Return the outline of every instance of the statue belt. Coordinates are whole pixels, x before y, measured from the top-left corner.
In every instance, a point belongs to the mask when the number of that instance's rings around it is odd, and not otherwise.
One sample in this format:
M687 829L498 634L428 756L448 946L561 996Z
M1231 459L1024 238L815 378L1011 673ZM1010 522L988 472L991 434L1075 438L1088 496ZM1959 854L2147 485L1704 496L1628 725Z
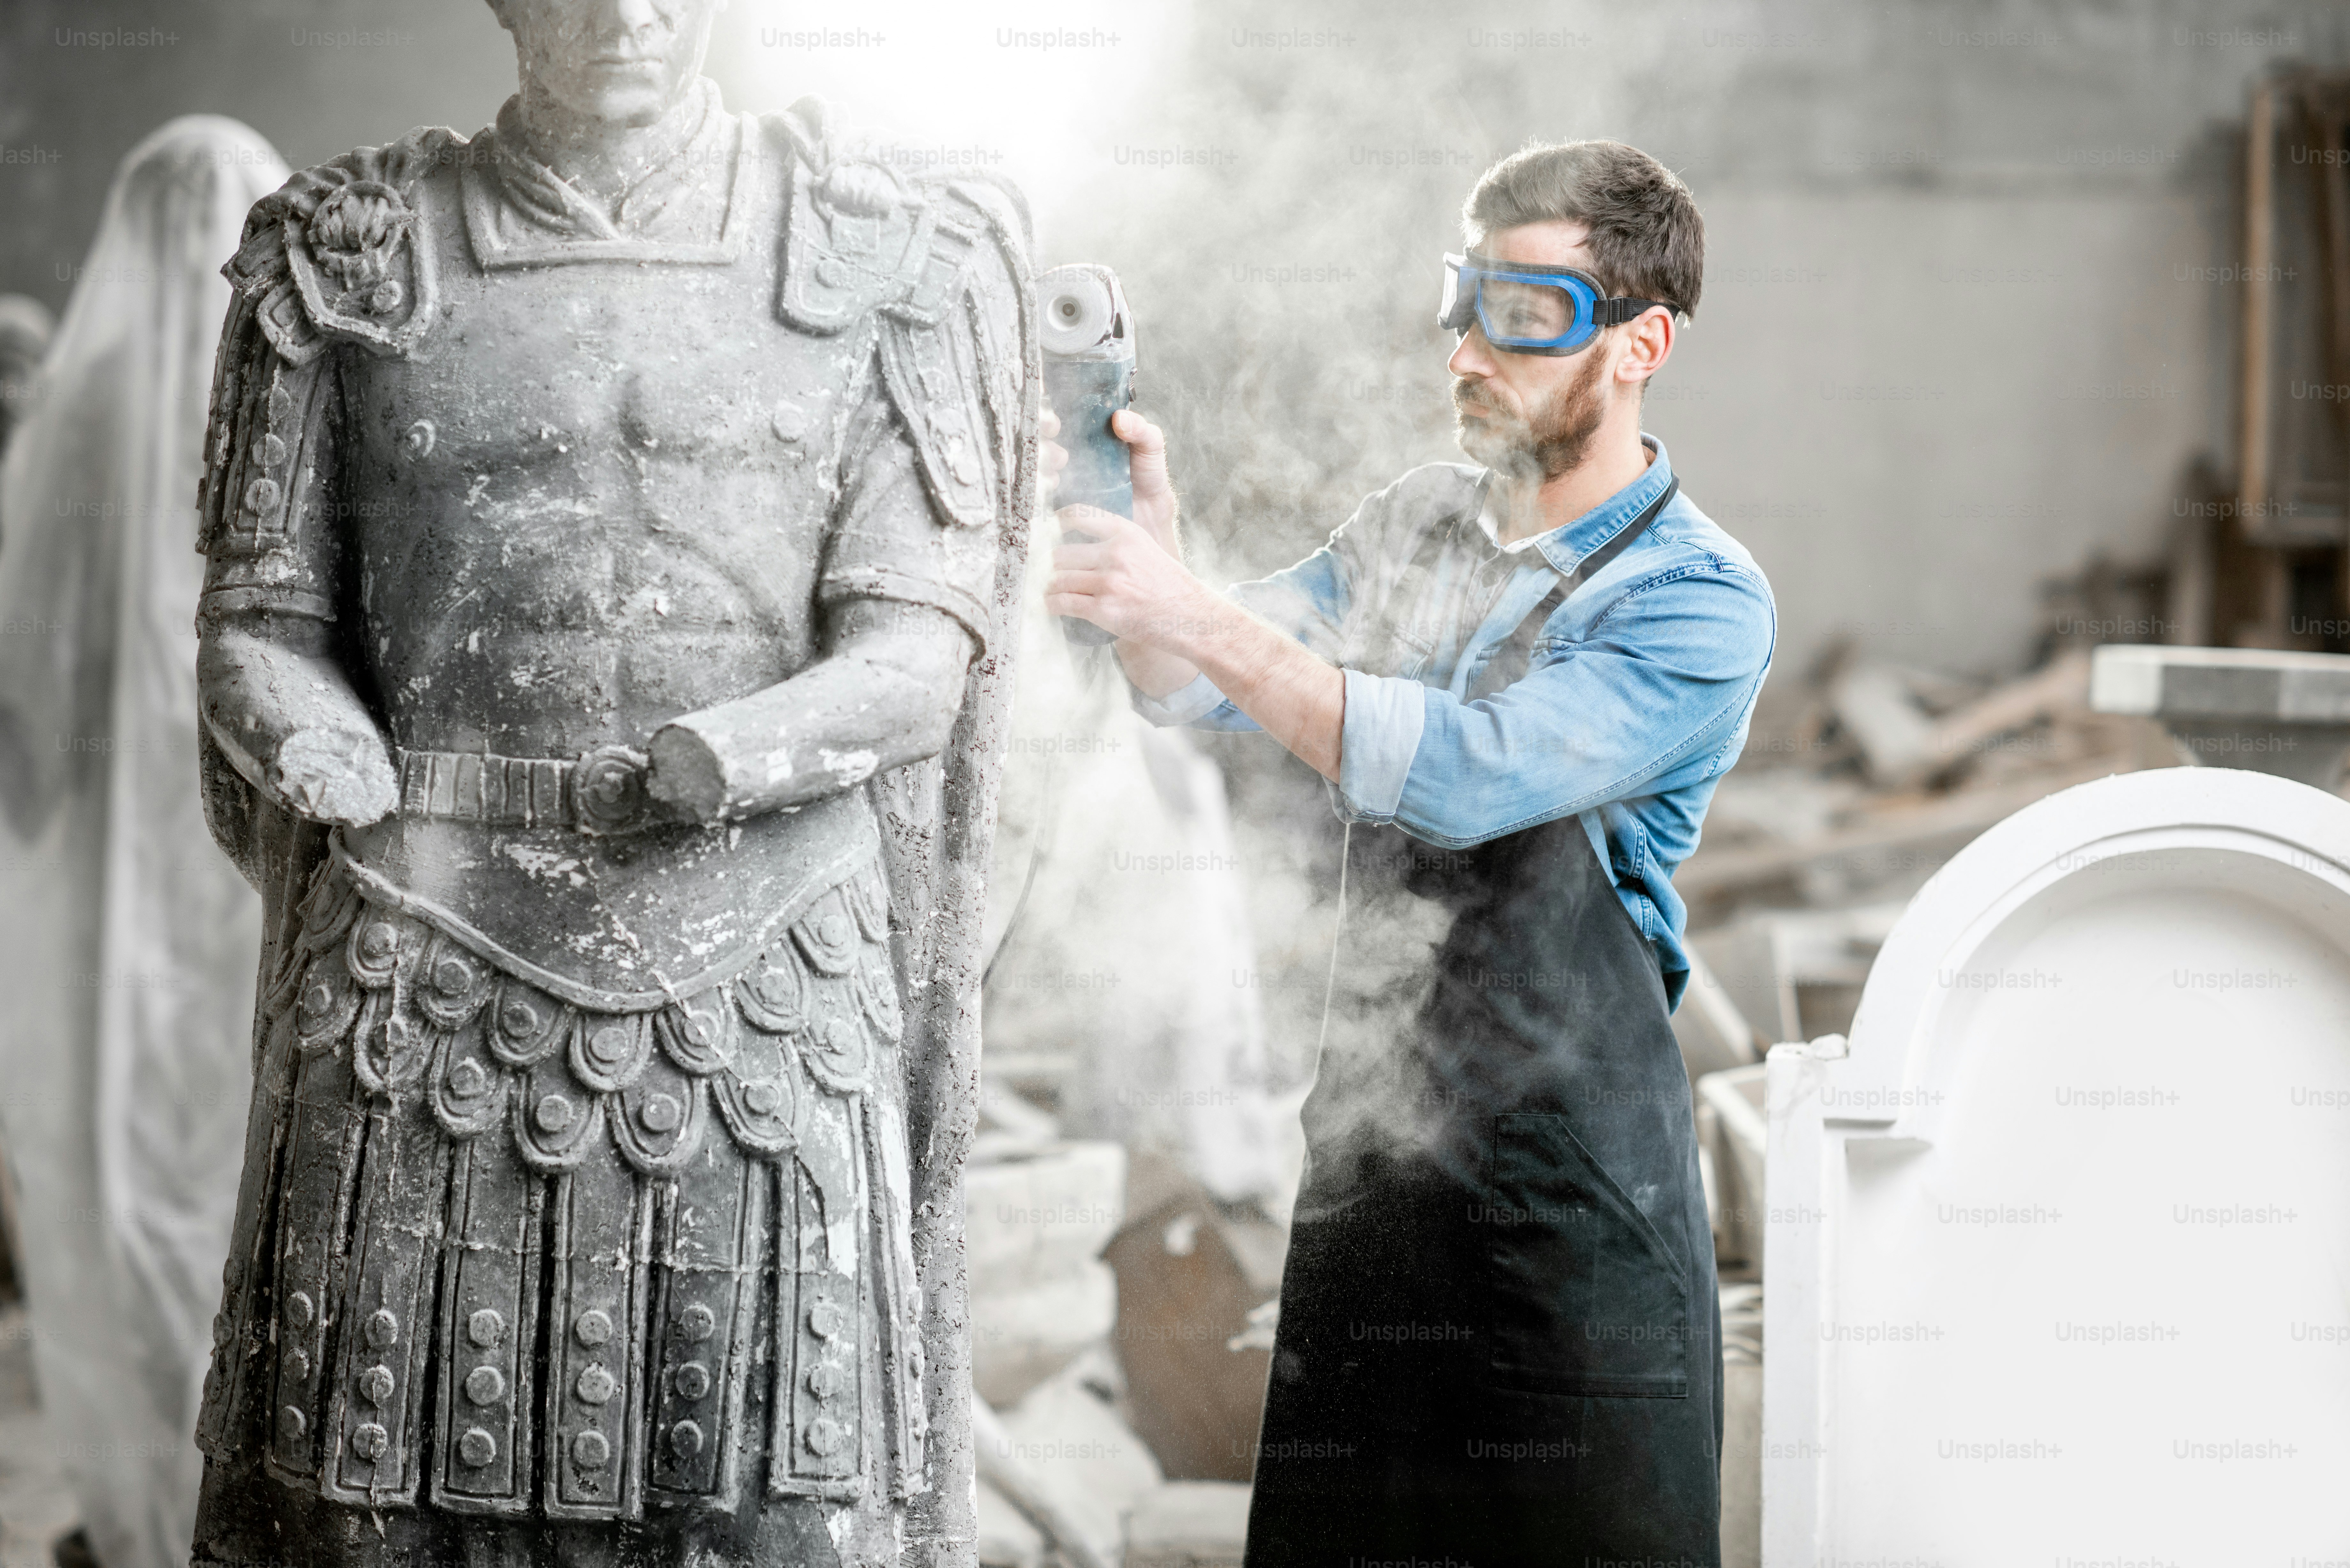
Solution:
M449 753L394 748L394 762L399 779L400 813L403 817L452 819L500 826L565 827L589 834L612 834L648 825L647 755L631 748L608 744L570 759L516 758L484 753Z

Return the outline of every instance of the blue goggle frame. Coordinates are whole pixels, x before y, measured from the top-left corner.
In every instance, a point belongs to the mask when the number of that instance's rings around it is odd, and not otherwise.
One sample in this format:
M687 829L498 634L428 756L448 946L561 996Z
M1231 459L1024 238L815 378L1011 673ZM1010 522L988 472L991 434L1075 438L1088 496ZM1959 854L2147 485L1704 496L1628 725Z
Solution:
M1593 339L1600 328L1631 320L1650 308L1676 308L1662 302L1606 295L1596 280L1577 269L1533 264L1506 264L1472 254L1466 256L1448 254L1444 256L1445 282L1438 325L1464 337L1471 322L1479 326L1492 347L1504 352L1562 357L1578 352ZM1484 303L1484 286L1489 280L1554 290L1568 303L1567 329L1555 336L1537 338L1499 331Z

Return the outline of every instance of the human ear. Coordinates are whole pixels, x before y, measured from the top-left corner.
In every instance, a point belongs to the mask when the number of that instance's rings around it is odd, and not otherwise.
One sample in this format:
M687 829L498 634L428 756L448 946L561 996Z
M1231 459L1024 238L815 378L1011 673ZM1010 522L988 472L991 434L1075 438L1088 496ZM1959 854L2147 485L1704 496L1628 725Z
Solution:
M1658 309L1646 312L1623 327L1623 343L1616 371L1617 379L1627 382L1644 382L1660 369L1669 355L1676 334L1676 317L1670 310Z

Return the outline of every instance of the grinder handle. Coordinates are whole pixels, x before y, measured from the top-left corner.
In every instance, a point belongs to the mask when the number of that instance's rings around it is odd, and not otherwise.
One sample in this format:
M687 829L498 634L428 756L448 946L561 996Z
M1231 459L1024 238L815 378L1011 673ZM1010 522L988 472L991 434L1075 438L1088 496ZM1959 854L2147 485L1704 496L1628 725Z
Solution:
M1056 506L1088 504L1129 518L1134 514L1130 451L1110 428L1111 417L1132 403L1132 362L1125 359L1047 359L1045 369L1046 396L1061 421L1060 442L1069 453L1069 462L1059 476L1055 499ZM1078 618L1063 617L1061 628L1070 643L1086 647L1105 646L1117 640L1113 633ZM1091 543L1096 537L1076 529L1063 533L1063 543Z

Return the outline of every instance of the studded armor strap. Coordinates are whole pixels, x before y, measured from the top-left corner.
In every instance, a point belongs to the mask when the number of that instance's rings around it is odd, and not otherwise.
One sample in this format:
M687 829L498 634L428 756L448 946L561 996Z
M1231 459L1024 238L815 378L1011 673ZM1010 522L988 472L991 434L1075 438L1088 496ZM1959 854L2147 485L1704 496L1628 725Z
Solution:
M338 1327L337 1372L327 1424L328 1461L319 1480L323 1497L363 1506L412 1503L421 1480L415 1433L422 1413L432 1285L443 1208L449 1151L426 1106L416 1096L379 1099L370 1106L359 1207L360 1228L347 1265L355 1274L342 1294L348 1312Z
M497 1514L527 1512L532 1495L525 1448L525 1417L532 1405L544 1201L514 1147L504 1139L475 1137L458 1148L450 1206L450 1245L444 1253L441 1335L440 1443L432 1501L452 1511Z
M663 1193L664 1265L651 1330L656 1380L648 1394L651 1487L657 1498L702 1501L731 1511L737 1504L751 1341L774 1179L773 1168L746 1158L725 1139L717 1139L679 1175L675 1188Z
M638 1518L642 1512L641 1374L649 1321L650 1194L633 1180L626 1165L608 1157L587 1158L559 1179L551 1206L555 1218L553 1315L548 1333L544 1509L551 1518Z
M319 1468L318 1429L326 1406L330 1316L339 1286L339 1261L325 1244L325 1238L342 1234L349 1210L351 1170L357 1162L364 1116L354 1105L348 1060L334 1053L304 1055L297 1068L279 1202L282 1210L316 1217L307 1231L290 1227L281 1231L276 1273L275 1373L267 1469L280 1480L314 1483Z

